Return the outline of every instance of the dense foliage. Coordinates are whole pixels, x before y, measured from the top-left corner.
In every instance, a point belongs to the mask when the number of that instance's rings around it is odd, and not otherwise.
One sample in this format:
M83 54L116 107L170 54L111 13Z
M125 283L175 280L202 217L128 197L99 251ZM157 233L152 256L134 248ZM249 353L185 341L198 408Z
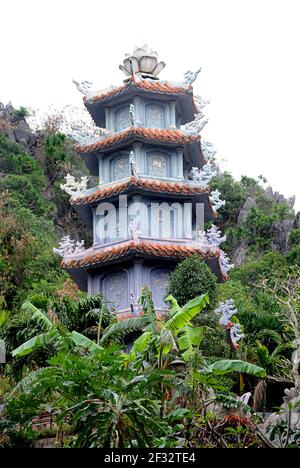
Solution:
M227 204L220 209L217 222L228 236L223 248L234 258L236 266L230 273L230 280L220 285L205 263L195 255L179 264L171 277L168 297L169 313L163 318L156 315L149 289L142 289L140 303L143 314L120 321L108 310L103 296L86 297L63 271L51 250L62 233L67 232L76 238L88 239L89 233L73 211L67 205L67 196L58 188L67 172L85 176L87 172L68 139L49 125L46 131L39 134L33 149L14 143L5 129L0 134L0 338L5 341L7 362L0 367L0 447L34 447L38 439L52 438L54 446L85 447L292 447L300 444L300 434L291 427L291 417L274 424L270 435L263 428L263 412L275 412L281 404L284 389L300 385L297 344L299 340L300 280L300 224L287 200L276 201L264 188L265 179L244 177L238 182L228 173L220 174L212 180L212 189L219 189ZM236 309L226 329L215 310L220 302L224 303L232 298ZM239 326L243 336L234 350L230 339L230 329L234 324ZM12 126L25 121L26 109L20 108L12 117ZM292 397L288 413L298 402ZM240 396L251 395L247 405Z

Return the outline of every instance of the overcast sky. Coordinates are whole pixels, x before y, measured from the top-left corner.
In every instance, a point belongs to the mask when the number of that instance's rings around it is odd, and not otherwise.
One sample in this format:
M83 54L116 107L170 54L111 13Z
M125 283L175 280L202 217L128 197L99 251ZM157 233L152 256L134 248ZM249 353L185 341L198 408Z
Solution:
M273 187L288 196L297 195L296 209L300 209L299 159L300 155L299 126L300 96L300 66L299 62L300 32L300 0L290 0L147 0L102 1L90 0L0 0L0 42L1 46L0 101L6 103L11 100L14 106L22 105L37 108L70 104L82 106L82 97L72 83L72 78L92 80L98 89L121 84L125 76L118 68L126 52L131 52L134 46L146 43L158 52L160 57L168 65L159 77L173 81L182 81L184 71L202 66L202 72L194 86L195 93L212 101L205 111L210 121L203 131L203 138L214 143L224 167L238 177L242 174L255 177L262 173Z

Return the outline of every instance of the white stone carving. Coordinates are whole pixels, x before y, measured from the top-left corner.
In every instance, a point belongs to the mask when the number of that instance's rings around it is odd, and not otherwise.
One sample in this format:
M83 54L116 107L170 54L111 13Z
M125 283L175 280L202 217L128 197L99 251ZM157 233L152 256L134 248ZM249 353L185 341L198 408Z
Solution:
M238 323L232 323L231 319L233 315L237 314L237 310L235 307L233 299L229 299L224 302L220 302L219 307L215 311L220 317L219 322L223 327L230 330L230 339L234 348L238 348L238 344L237 344L240 339L244 338L244 335L241 330L241 325Z
M130 166L131 174L132 175L136 177L137 175L136 165L136 161L135 156L133 151L131 151L129 157L129 162Z
M84 245L85 241L83 240L79 241L77 241L75 245L75 248L73 253L76 254L83 252L85 249L84 250Z
M214 148L213 144L210 142L206 141L202 141L201 144L202 153L206 161L212 161L214 158L217 152Z
M130 104L129 111L130 116L131 118L131 122L132 126L135 126L135 108L133 104Z
M87 96L90 93L93 83L89 81L85 80L81 81L77 81L73 79L74 80L72 80L79 92Z
M208 229L207 234L207 241L209 245L214 245L218 247L224 242L226 241L226 235L222 237L221 234L222 234L220 229L215 225L214 224Z
M213 224L207 232L203 231L199 231L198 234L197 244L199 245L202 251L206 253L208 252L215 253L218 251L221 244L226 241L226 235L224 236L220 235L222 234L218 227L214 225Z
M234 347L237 347L237 344L240 339L244 338L245 335L241 332L241 326L239 323L235 323L230 329L230 337Z
M190 70L184 73L184 75L185 83L190 84L191 84L197 79L198 75L201 71L203 69L199 68L198 70L194 72L190 71Z
M202 189L206 189L208 186L212 178L217 175L217 172L213 165L206 163L201 170L197 167L193 167L191 172L192 178L197 184L199 184Z
M221 200L220 197L221 194L217 188L216 190L212 191L210 197L210 199L213 209L216 211L226 204L225 200Z
M156 77L162 70L165 66L164 62L158 62L158 54L154 51L149 48L146 43L143 47L136 47L131 54L126 54L123 64L119 66L119 69L123 71L127 76L132 76L135 74L143 74Z
M234 264L230 264L230 260L227 254L222 250L221 249L220 256L220 264L221 270L224 275L227 275L230 270L234 267Z
M200 110L200 112L194 115L194 120L185 124L180 126L180 129L184 134L194 136L200 135L199 134L207 123L208 123L208 119L206 119L204 115Z
M219 322L221 326L227 327L231 319L231 317L237 313L233 299L229 299L224 302L220 302L219 306L214 312L221 316L220 317Z
M194 100L197 110L200 111L206 107L206 105L210 104L210 102L209 100L205 100L200 96L198 96L194 95Z
M88 178L87 176L81 177L80 181L76 181L74 176L72 176L68 173L65 177L66 183L64 184L60 184L60 188L64 191L71 196L72 199L75 199L79 197L87 190Z
M59 243L59 247L57 248L53 248L53 253L54 253L62 257L69 255L78 254L84 251L84 240L79 241L75 242L75 241L71 239L69 235L62 237L61 241Z

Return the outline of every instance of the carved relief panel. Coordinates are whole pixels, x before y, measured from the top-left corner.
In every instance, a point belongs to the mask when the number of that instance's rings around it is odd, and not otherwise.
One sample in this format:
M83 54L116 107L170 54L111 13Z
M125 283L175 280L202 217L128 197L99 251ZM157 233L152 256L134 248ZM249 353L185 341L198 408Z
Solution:
M130 171L129 170L129 157L125 155L118 158L116 158L112 163L112 180L119 180L128 176Z
M129 304L128 281L128 275L126 271L117 272L106 275L102 282L102 291L107 301L115 308L121 310L127 308Z
M131 119L129 111L129 105L128 105L121 107L116 113L116 117L115 115L116 121L116 130L119 131L123 130L131 126Z
M167 158L164 156L160 154L152 154L147 156L147 173L152 176L159 177L166 177L167 175Z
M165 127L164 120L164 108L158 105L154 104L147 104L145 110L145 121L146 127L153 128L163 128Z
M150 288L152 291L154 304L156 308L162 309L166 309L167 306L164 300L166 296L169 284L170 274L171 274L170 270L164 269L153 269L150 274Z

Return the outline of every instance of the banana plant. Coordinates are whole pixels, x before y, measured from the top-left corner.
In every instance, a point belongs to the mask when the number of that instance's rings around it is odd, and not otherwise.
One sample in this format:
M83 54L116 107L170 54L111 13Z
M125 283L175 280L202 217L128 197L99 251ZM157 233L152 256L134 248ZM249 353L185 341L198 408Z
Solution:
M84 348L91 352L96 352L102 348L83 335L74 331L70 332L57 318L56 314L52 314L50 318L43 312L37 308L27 300L22 306L23 311L31 314L31 319L39 324L44 331L43 332L28 340L12 351L12 357L20 357L25 356L40 348L49 346L51 344L58 350L63 349L67 349L73 346L79 346Z
M205 327L196 327L190 322L194 317L202 311L209 302L208 294L204 294L190 301L181 308L175 298L171 295L166 298L166 302L170 303L170 318L165 322L160 322L159 326L148 327L144 332L134 343L129 356L129 360L135 360L137 356L146 352L151 342L155 344L158 356L158 366L161 368L163 356L168 354L172 351L177 353L179 349L185 362L188 362L196 347L199 347L204 335Z

